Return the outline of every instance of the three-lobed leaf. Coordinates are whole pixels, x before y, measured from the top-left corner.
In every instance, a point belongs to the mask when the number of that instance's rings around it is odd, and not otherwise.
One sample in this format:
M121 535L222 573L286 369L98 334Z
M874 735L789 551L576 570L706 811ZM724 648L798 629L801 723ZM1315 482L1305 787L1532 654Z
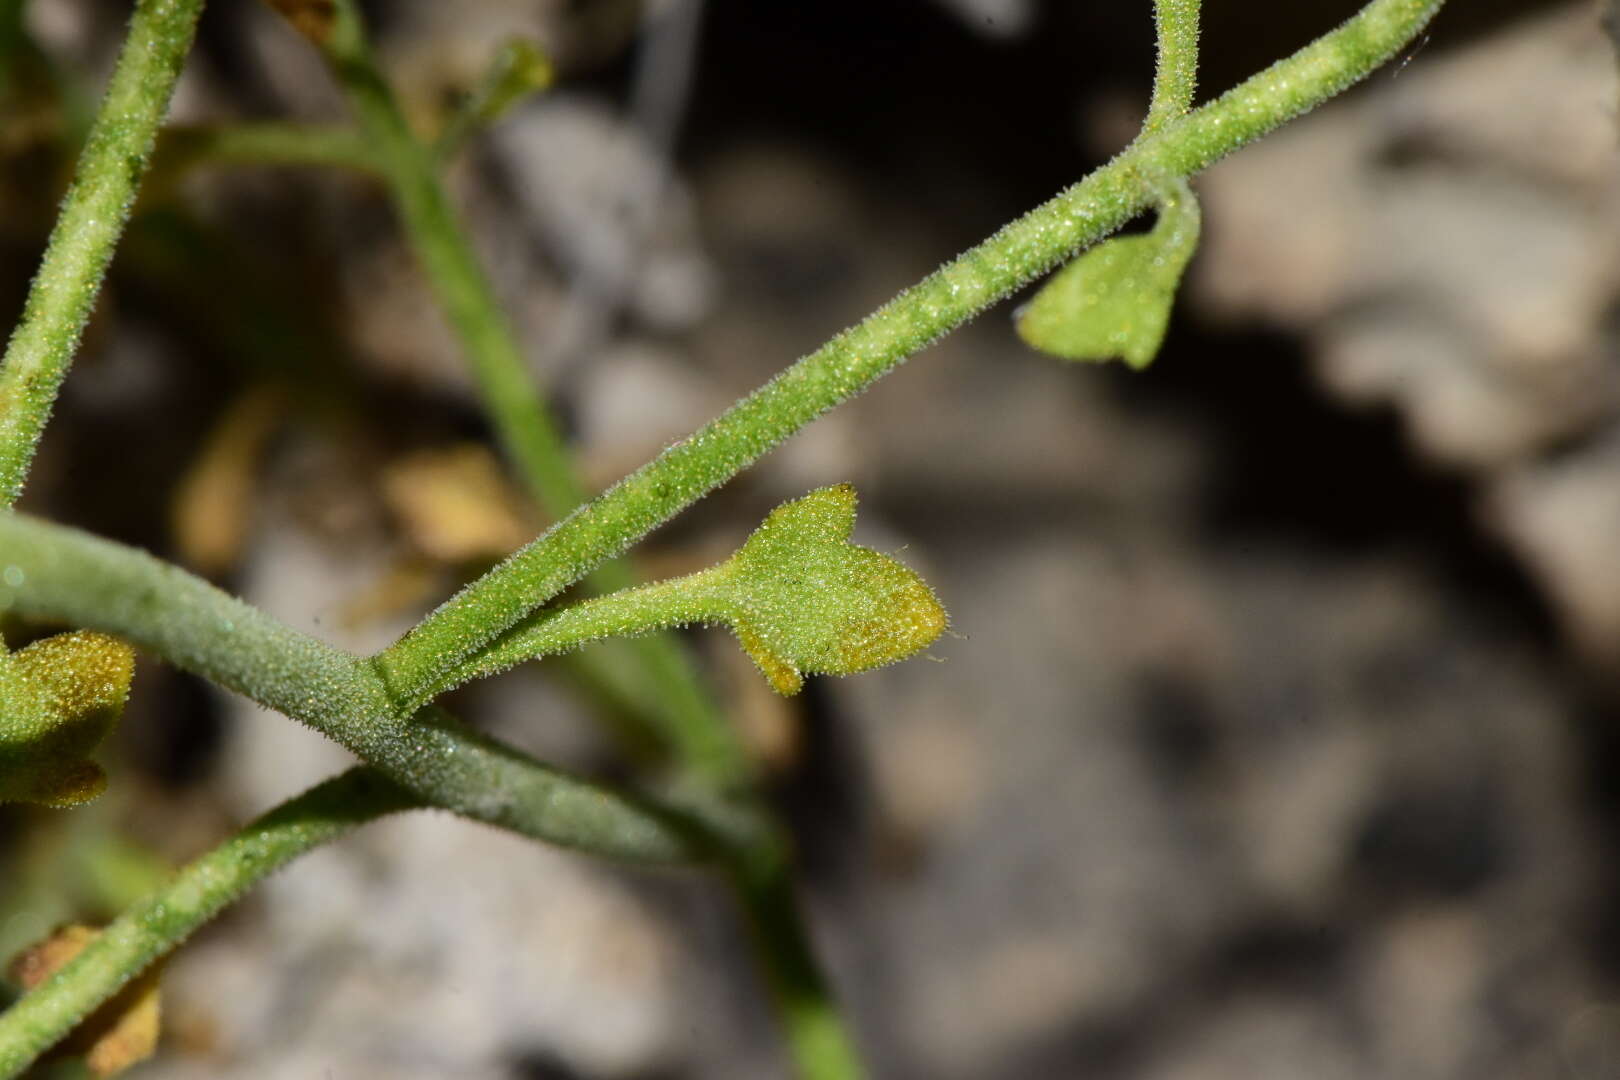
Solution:
M721 613L774 688L785 695L798 691L805 674L852 674L905 659L931 644L947 627L947 615L934 593L918 574L891 557L849 542L855 520L856 496L852 485L843 484L818 490L775 509L729 561L718 568Z

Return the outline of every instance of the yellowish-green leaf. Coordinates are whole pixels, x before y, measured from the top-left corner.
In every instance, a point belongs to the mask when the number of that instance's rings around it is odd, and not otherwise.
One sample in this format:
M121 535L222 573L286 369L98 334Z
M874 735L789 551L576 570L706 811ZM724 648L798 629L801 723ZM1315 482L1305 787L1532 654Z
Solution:
M105 773L88 757L112 729L123 709L133 673L133 650L119 639L91 631L78 631L40 640L13 654L0 655L0 802L19 801L62 807L77 805L96 797L105 787Z
M1184 181L1175 181L1158 207L1158 221L1149 233L1111 238L1088 250L1054 275L1017 316L1017 332L1026 343L1044 352L1069 360L1103 361L1120 358L1137 370L1148 365L1160 349L1179 282L1197 244L1201 219L1196 197Z
M727 624L774 688L784 695L800 690L805 674L853 674L910 657L936 640L948 625L945 610L920 576L890 556L850 543L856 508L855 490L848 484L821 489L776 508L731 558L716 566L688 576L626 590L532 617L460 668L435 691L496 672L526 660L562 652L593 641L693 623Z
M850 484L820 489L776 509L719 572L723 613L746 650L779 693L792 694L801 687L803 674L851 674L888 664L915 654L936 640L947 626L946 613L931 589L916 573L893 558L849 542L855 519L856 495Z
M490 122L525 96L549 88L556 77L553 63L533 41L514 36L506 41L497 52L473 97L480 121Z

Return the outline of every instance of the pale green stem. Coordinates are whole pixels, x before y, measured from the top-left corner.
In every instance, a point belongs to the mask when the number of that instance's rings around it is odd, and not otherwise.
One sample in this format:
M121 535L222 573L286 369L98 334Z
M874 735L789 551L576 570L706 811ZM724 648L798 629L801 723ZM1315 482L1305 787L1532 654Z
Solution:
M31 461L125 223L175 83L191 43L203 0L140 0L132 19L129 34L112 74L103 103L80 156L75 178L62 206L0 370L0 509L11 506L22 491Z
M1143 127L1144 134L1152 134L1191 109L1197 82L1200 0L1155 0L1155 16L1157 40L1157 66L1149 112Z
M320 784L250 823L221 845L188 865L163 889L124 911L69 963L0 1014L0 1080L15 1077L146 968L168 953L253 885L298 856L354 828L388 814L422 806L420 800L370 768L360 767Z
M284 166L333 167L371 173L379 172L379 164L369 145L349 128L281 123L244 124L167 127L160 136L153 163L153 176L178 172L196 165L229 165L250 164Z
M694 624L726 621L726 604L709 585L719 579L719 567L594 598L554 611L541 612L513 628L432 690L432 697L472 680L493 675L527 661L564 653L591 643Z
M372 57L357 10L349 0L339 0L332 30L321 44L396 201L407 237L454 332L464 345L496 430L509 453L547 511L559 516L581 502L588 494L575 477L565 448L530 379L517 340L476 257L457 223L455 213L434 169L432 153L417 140Z
M1376 0L1336 30L1214 100L1138 141L1106 166L954 260L791 367L713 421L572 514L441 606L375 660L393 693L402 700L413 699L507 628L745 467L819 415L866 387L917 351L1118 228L1155 202L1156 176L1186 177L1327 99L1364 76L1416 37L1444 0Z
M529 375L515 335L462 229L436 172L433 152L416 139L372 56L358 12L351 0L338 0L335 26L322 45L393 193L407 237L423 267L426 278L468 356L496 432L537 501L554 517L561 517L582 503L588 494L576 478L569 455ZM692 665L672 639L656 635L630 643L646 672L658 682L664 707L658 717L681 762L717 789L740 787L750 772L746 757L712 700L699 684ZM594 592L610 593L636 584L631 571L621 564L596 565L588 583Z
M185 571L138 551L71 529L10 512L0 512L0 609L116 634L174 664L322 731L425 801L463 815L558 845L628 860L663 862L711 859L716 853L706 834L684 818L554 770L467 728L436 706L402 716L369 663L289 628Z

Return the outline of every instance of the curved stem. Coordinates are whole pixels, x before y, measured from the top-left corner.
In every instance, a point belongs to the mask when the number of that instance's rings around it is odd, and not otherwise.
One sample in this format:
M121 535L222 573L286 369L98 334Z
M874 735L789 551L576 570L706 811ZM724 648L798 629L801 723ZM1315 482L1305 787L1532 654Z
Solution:
M1191 107L1197 79L1200 0L1155 0L1157 50L1157 64L1150 108L1142 131L1151 134L1187 112Z
M497 435L538 503L553 517L562 517L585 501L589 494L576 477L568 451L531 378L515 334L457 218L435 168L435 154L415 137L372 55L358 10L352 0L337 0L334 30L319 42L355 114L393 196L407 238L421 263L427 280L470 361ZM657 634L628 643L642 668L659 688L661 731L685 764L715 788L737 787L749 776L747 758L697 676L692 663L673 639ZM588 584L596 592L611 593L636 584L629 567L611 563L594 567Z
M168 886L124 911L63 968L0 1014L0 1078L13 1078L156 960L165 955L253 885L298 856L354 828L385 815L422 806L422 801L371 769L360 766L324 782L253 821L221 845L185 867Z
M1104 167L963 254L765 384L731 409L579 509L440 607L374 660L391 690L403 700L411 700L501 632L751 463L818 416L860 391L938 338L1121 226L1155 202L1155 176L1186 177L1337 93L1375 68L1414 37L1442 5L1444 0L1376 0L1336 30L1218 98L1138 141Z
M550 843L627 860L663 862L712 859L715 846L704 829L691 820L557 771L468 729L445 711L432 706L403 717L369 663L289 628L187 572L138 551L78 531L9 512L0 512L0 609L114 633L185 669L316 728L431 804Z
M22 490L30 462L95 301L100 284L124 226L175 83L192 40L203 0L140 0L101 107L79 159L76 177L65 199L0 370L0 510L12 505Z
M493 675L525 662L562 653L605 639L632 636L697 623L723 621L725 611L706 584L715 578L715 568L685 576L591 598L555 611L542 612L515 626L429 691L432 697L473 680Z

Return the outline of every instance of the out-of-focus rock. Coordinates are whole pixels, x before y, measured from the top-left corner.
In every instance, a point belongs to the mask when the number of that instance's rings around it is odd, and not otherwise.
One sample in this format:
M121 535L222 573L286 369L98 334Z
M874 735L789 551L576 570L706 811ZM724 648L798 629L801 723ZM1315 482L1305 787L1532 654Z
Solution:
M621 305L642 324L665 334L688 329L706 313L712 301L713 278L696 240L692 206L683 181L672 173L667 158L630 119L601 100L581 95L553 94L531 107L518 111L489 135L492 151L512 174L514 198L537 239L545 242L573 287L569 305L554 316L545 330L549 360L575 363L595 357L572 357L569 350L596 340L580 323L589 324L596 316L592 305Z
M1034 23L1037 13L1037 6L1034 0L936 0L939 4L955 15L967 26L986 37L997 38L1015 38L1027 32Z
M1413 443L1432 461L1476 475L1483 490L1504 487L1490 502L1490 522L1517 545L1576 637L1596 656L1620 657L1620 583L1607 556L1620 536L1599 487L1620 488L1620 458L1605 449L1620 426L1620 377L1609 320L1620 282L1620 162L1615 152L1615 56L1583 3L1540 13L1479 44L1446 56L1423 50L1355 96L1333 104L1211 169L1198 185L1209 206L1208 243L1195 275L1195 297L1222 319L1258 319L1306 334L1321 382L1348 403L1392 405L1403 416ZM1597 502L1569 517L1576 485L1596 493Z
M1596 662L1620 656L1620 427L1574 453L1525 464L1504 474L1494 485L1487 505L1488 517L1513 546L1570 620L1578 645Z
M382 494L412 544L431 558L451 564L503 558L539 532L530 517L525 499L501 470L501 465L486 445L467 443L417 452L391 463L381 474Z
M250 918L261 924L254 939L232 934L200 945L171 967L169 987L173 1009L212 1029L211 1060L172 1063L164 1075L177 1078L421 1077L509 1078L525 1055L542 1051L589 1076L626 1076L655 1069L678 1043L676 933L628 891L621 877L568 854L536 848L515 837L439 814L415 814L383 822L310 855L263 886Z

